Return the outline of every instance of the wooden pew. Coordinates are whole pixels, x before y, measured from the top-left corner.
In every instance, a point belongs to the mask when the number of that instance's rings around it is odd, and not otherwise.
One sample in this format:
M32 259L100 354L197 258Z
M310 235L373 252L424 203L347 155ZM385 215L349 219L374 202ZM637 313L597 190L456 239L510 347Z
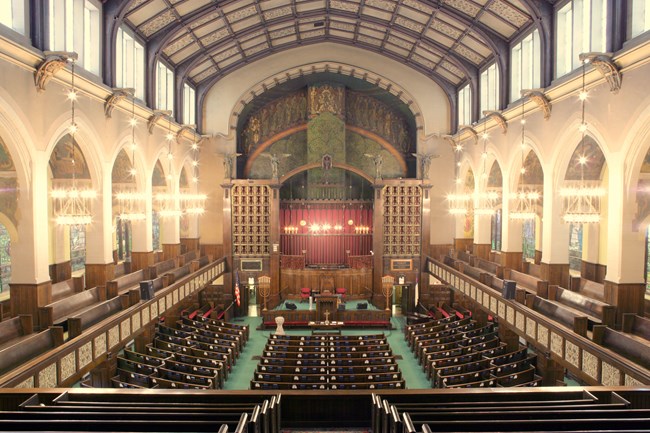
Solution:
M114 277L117 278L125 275L129 273L130 273L131 264L128 262L120 262L120 263L114 265Z
M8 371L50 350L63 344L63 328L56 326L37 333L32 333L25 338L21 338L16 344L10 344L0 349L0 374Z
M33 319L31 315L19 315L19 316L0 322L0 350L7 346L18 343L20 340L33 333Z
M74 338L80 335L84 330L122 310L127 308L139 301L139 291L132 290L133 294L129 293L123 294L117 297L99 303L73 316L67 318L68 339ZM138 299L136 302L132 302L134 297Z
M52 284L51 295L52 303L62 299L72 295L83 291L85 286L85 281L84 276L79 276L77 277L73 277L70 279L58 282L59 283Z
M139 282L149 279L148 273L148 269L141 269L141 270L118 277L106 283L107 297L109 298L113 298L132 289L139 288Z
M632 334L645 340L648 340L650 345L650 319L642 317L632 313L623 313L622 332Z
M173 269L177 267L177 259L170 259L157 263L148 267L149 275L149 279L154 279Z
M575 277L569 276L569 288L571 291L580 293L585 296L599 301L604 302L605 300L604 284L589 280L579 277Z
M41 327L47 327L65 323L68 318L81 313L94 305L107 300L107 291L105 286L98 286L93 288L80 292L45 306L38 309Z
M650 347L648 340L636 336L632 334L616 331L604 325L596 325L593 329L593 333L592 337L594 342L611 350L621 356L625 357L634 362L646 368L650 368Z
M537 294L541 292L546 293L548 289L548 281L542 280L538 278L512 269L506 268L504 271L504 279L508 280L512 280L516 282L517 287L521 287L532 292L533 293Z
M551 302L533 294L525 294L525 300L524 304L529 308L542 314L550 319L563 325L572 330L579 335L587 338L587 332L594 327L594 325L600 324L600 321L596 321L583 313L569 308L560 304ZM522 289L517 289L517 295L521 294Z
M176 268L172 270L167 272L162 275L163 279L163 283L165 287L170 285L185 276L190 274L190 265L189 263Z
M577 292L570 291L556 285L548 285L548 295L547 299L551 301L556 301L566 306L584 313L600 320L602 324L609 326L613 328L616 320L616 307L606 303L585 296Z
M199 258L199 250L192 250L178 256L178 266L180 267L185 266L185 265L190 263L190 262Z
M497 277L498 278L503 279L503 275L504 267L498 263L492 262L475 256L473 266L477 268L481 269Z
M530 275L540 280L542 280L541 265L529 262L529 261L524 260L522 263L522 269L523 273Z

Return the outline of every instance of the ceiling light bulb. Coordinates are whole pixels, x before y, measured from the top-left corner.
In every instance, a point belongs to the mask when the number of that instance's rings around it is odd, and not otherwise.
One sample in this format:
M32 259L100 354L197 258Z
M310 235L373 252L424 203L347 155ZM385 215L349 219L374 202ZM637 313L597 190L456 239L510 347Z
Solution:
M193 160L191 164L192 164L193 168L194 167L198 166L198 161L194 160Z
M78 130L78 128L76 124L74 123L70 124L70 125L68 129L70 134L75 134Z
M459 178L456 178L455 182L460 185L462 182L463 181Z
M461 144L457 144L455 147L455 150L459 152L463 150L463 148Z
M521 118L523 119L521 119L521 124L524 125L526 124L526 119Z
M482 156L483 159L487 159L488 155L488 153L487 152L483 152L481 156Z
M193 183L198 183L198 179L197 177L193 177L192 180Z
M76 101L77 99L77 92L74 90L70 90L67 95L68 100L72 101Z
M579 131L583 133L587 131L587 123L581 123L579 127Z
M193 151L194 150L198 150L198 145L197 143L193 143L191 147Z
M588 96L588 92L584 90L582 90L579 94L579 99L580 101L584 101L586 100Z
M584 156L580 156L578 161L580 165L586 165L587 161L588 161L587 157L583 155Z
M166 133L166 138L168 141L172 141L173 139L174 138L172 133L171 132L167 134Z
M170 160L174 159L173 158L173 154L171 152L167 154L167 158Z
M132 144L131 142L131 150L134 151L137 149L137 145L134 141Z
M526 172L526 168L524 167L523 167L520 169L520 173L523 174L527 173Z
M482 137L485 141L486 140L489 138L489 134L486 132L485 131L482 135Z
M170 174L165 177L169 180L172 180L172 178L171 174Z
M520 145L521 150L524 151L526 149L526 145L523 141Z
M135 168L131 168L133 169L130 169L130 174L131 176L135 176L137 174L137 170Z

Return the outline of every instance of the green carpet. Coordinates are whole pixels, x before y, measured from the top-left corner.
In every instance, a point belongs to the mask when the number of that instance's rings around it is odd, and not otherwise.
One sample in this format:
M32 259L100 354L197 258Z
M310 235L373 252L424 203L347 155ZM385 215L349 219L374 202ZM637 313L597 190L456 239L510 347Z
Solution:
M406 389L425 389L431 387L422 369L404 339L405 318L400 316L391 318L395 330L344 330L341 334L353 336L357 335L374 334L383 332L387 337L394 354L399 356L397 362L406 383ZM258 362L252 357L259 357L272 330L259 331L255 329L261 322L261 317L246 317L234 323L249 325L251 330L249 340L236 363L224 386L225 390L246 390L250 388L250 382ZM287 335L310 335L310 330L286 330ZM352 308L354 301L348 301L347 306ZM309 304L303 303L307 308Z

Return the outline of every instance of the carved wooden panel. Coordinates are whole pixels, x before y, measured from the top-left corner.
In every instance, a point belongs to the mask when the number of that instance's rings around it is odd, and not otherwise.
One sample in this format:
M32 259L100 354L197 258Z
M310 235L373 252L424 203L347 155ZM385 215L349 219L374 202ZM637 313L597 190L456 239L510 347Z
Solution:
M402 185L389 185L384 188L384 256L420 256L421 215L422 193L420 186Z
M268 256L270 252L270 188L266 185L235 185L232 189L232 234L233 256Z

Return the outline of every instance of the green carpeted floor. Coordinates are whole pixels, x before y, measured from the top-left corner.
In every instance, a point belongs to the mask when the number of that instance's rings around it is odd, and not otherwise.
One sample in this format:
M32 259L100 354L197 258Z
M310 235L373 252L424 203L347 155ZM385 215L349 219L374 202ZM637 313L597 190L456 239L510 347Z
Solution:
M391 330L343 330L342 335L359 335L379 333L383 332L387 337L394 354L399 357L397 361L408 389L417 389L430 388L430 384L423 371L404 339L405 318L401 316L394 316L391 320L395 329ZM261 317L246 317L236 323L249 325L251 330L250 338L225 384L225 390L245 390L250 388L250 383L258 361L252 358L260 356L268 338L272 331L268 330L261 331L256 329L261 323ZM310 335L310 330L286 330L287 335ZM356 308L355 300L347 302L347 308ZM299 308L308 308L308 303L298 304Z

